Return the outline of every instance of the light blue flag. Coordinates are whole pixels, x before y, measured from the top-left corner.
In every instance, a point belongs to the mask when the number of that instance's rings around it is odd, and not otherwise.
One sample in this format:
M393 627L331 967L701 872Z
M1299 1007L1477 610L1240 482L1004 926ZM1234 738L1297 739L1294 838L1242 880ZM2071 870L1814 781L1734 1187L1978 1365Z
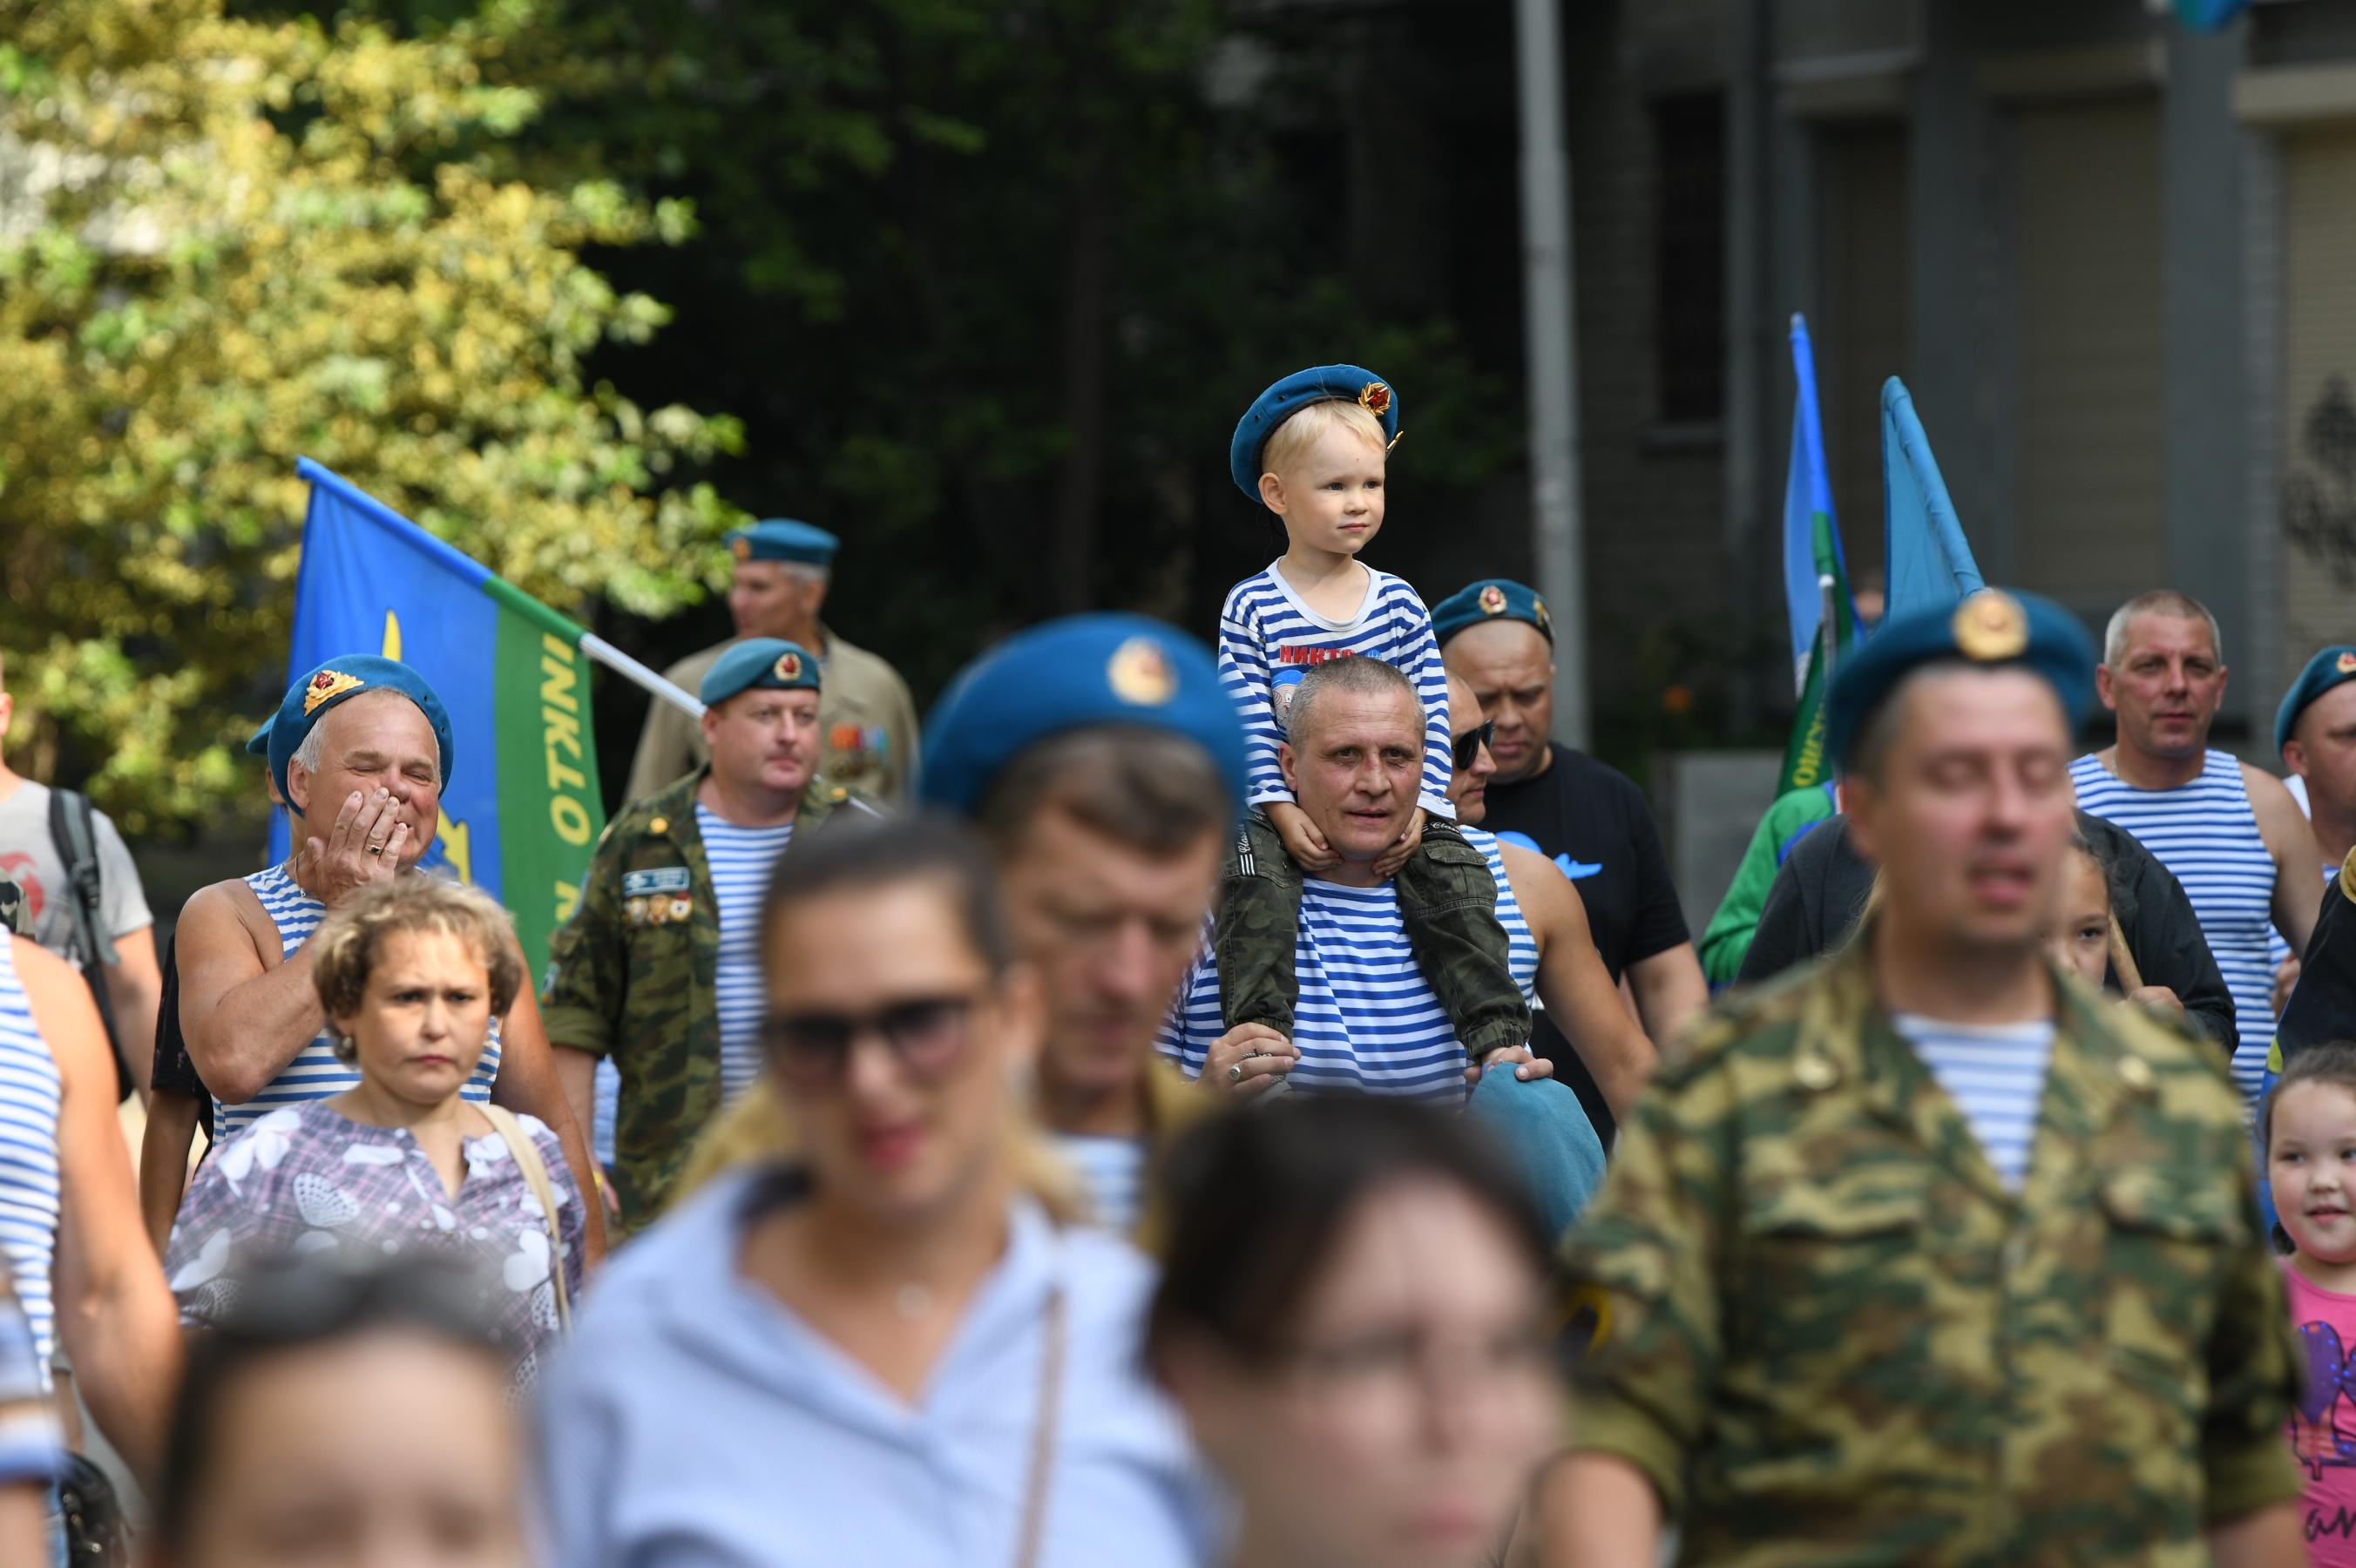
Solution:
M1950 605L1985 585L1964 534L1910 394L1894 376L1884 384L1881 401L1885 499L1887 595L1885 620L1893 620L1917 610Z

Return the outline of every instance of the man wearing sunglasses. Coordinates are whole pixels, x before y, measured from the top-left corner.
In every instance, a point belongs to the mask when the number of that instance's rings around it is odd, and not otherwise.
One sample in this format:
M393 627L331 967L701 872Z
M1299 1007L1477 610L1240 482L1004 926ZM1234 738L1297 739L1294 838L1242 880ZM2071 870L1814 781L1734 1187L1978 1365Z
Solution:
M1449 674L1465 678L1478 700L1480 716L1494 726L1492 750L1498 772L1486 791L1487 827L1506 842L1534 847L1571 879L1587 915L1596 948L1614 985L1624 984L1649 1038L1664 1041L1708 1002L1708 991L1651 808L1636 784L1607 764L1549 738L1555 670L1550 616L1541 597L1526 585L1505 579L1483 579L1432 605L1433 625ZM1547 1019L1537 1021L1531 1044L1580 1095L1607 1147L1614 1125L1606 1096L1589 1078L1579 1054Z
M1537 851L1499 840L1480 827L1487 812L1486 790L1497 769L1490 746L1494 722L1478 720L1480 706L1467 681L1451 674L1449 682L1455 766L1448 794L1469 843L1494 855L1503 870L1500 891L1519 908L1538 952L1535 984L1543 1013L1569 1045L1615 1118L1625 1115L1650 1072L1655 1058L1654 1045L1629 1014L1596 949L1582 901L1555 866Z

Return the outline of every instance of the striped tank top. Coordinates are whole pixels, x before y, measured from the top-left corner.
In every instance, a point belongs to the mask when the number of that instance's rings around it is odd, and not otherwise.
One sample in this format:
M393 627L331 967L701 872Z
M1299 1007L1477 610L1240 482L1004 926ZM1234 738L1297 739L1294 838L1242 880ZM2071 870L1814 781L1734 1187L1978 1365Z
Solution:
M44 1379L53 1345L54 1316L51 1279L61 1192L58 1135L62 1083L54 1059L39 1033L13 961L14 938L0 932L0 1255L5 1255L14 1289L32 1330Z
M2181 882L2233 1001L2239 1042L2231 1071L2246 1101L2255 1101L2276 1022L2271 1001L2273 966L2268 957L2272 926L2270 908L2277 868L2259 832L2236 758L2213 749L2207 752L2201 776L2183 786L2157 792L2134 788L2108 771L2095 755L2082 756L2071 767L2079 807L2129 832Z
M1392 882L1361 890L1312 878L1304 880L1296 962L1298 987L1293 1042L1301 1054L1289 1079L1294 1090L1355 1089L1454 1103L1464 1099L1466 1058L1447 1015L1425 981L1409 949ZM1209 1047L1224 1034L1216 967L1207 953L1190 971L1157 1043L1191 1078L1201 1075ZM1466 827L1463 836L1483 853L1499 885L1496 916L1508 933L1508 967L1526 997L1534 1003L1538 945L1510 884L1494 836Z
M712 882L720 934L715 982L716 1014L720 1035L723 1095L731 1099L757 1079L764 1064L759 1026L767 1008L759 937L761 907L772 870L792 838L793 823L766 827L743 827L728 822L698 802L696 818Z
M325 1029L304 1046L275 1079L247 1104L229 1106L215 1097L215 1143L222 1143L243 1131L254 1119L279 1106L331 1097L357 1086L361 1079L358 1068L336 1058L331 1033ZM244 878L275 924L283 944L282 956L291 960L325 917L326 905L306 894L280 864ZM494 1018L481 1059L460 1095L470 1104L487 1104L498 1074L499 1060L499 1022Z

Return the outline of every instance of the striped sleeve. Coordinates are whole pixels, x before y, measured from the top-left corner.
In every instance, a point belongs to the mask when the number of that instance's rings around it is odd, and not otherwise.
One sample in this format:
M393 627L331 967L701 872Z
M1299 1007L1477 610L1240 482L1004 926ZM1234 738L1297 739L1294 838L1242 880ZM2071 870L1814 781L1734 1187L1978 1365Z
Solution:
M1210 926L1205 923L1204 949L1189 966L1176 990L1155 1039L1155 1048L1189 1079L1199 1079L1205 1064L1208 1048L1220 1035L1216 977L1212 966L1209 943ZM1210 1006L1206 1013L1198 995L1207 985Z
M1245 592L1255 580L1247 580L1231 590L1221 611L1217 658L1221 684L1242 720L1246 735L1248 800L1253 806L1294 799L1283 778L1277 755L1281 734L1273 706L1269 654L1262 640L1261 620Z
M1404 586L1393 612L1399 628L1398 666L1415 684L1426 713L1427 746L1422 793L1419 803L1430 816L1453 820L1457 813L1447 794L1452 779L1452 741L1446 674L1429 611L1417 594Z

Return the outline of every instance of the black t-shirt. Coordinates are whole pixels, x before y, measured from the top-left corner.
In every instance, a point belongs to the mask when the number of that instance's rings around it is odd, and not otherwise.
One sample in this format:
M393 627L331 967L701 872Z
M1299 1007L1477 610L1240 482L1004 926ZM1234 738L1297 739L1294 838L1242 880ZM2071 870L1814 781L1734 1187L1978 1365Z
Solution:
M1563 869L1580 892L1598 951L1615 985L1626 968L1691 940L1656 826L1645 795L1622 773L1558 742L1552 742L1551 762L1541 774L1511 784L1490 783L1482 828L1498 836L1519 835ZM1577 1055L1551 1021L1541 1019L1532 1043L1537 1053L1557 1064L1557 1075L1575 1090L1607 1147L1615 1126L1603 1097Z

